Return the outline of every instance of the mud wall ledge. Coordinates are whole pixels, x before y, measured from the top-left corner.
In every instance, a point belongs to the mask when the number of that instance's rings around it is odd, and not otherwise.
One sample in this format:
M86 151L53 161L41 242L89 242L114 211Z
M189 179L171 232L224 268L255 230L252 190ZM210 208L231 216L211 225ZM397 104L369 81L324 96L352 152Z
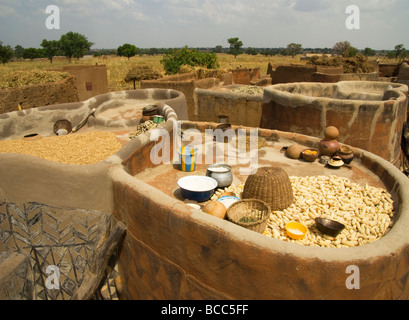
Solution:
M263 106L260 127L264 128L297 133L323 138L323 132L327 126L336 126L340 132L339 141L346 144L369 151L399 166L399 160L401 153L401 142L403 126L407 119L408 105L407 93L408 87L403 85L384 82L358 81L347 81L334 84L316 83L299 83L269 86L264 90Z
M359 159L371 170L378 174L398 202L399 219L390 233L376 242L360 247L345 249L330 249L306 247L277 240L249 231L223 220L204 214L165 194L119 167L112 168L115 217L128 226L128 232L120 257L120 271L125 284L124 299L267 299L318 299L407 299L409 294L408 276L409 272L409 242L405 228L409 222L408 192L409 181L397 168L380 157L358 148ZM347 268L352 265L359 266L362 277L360 290L350 290L346 288ZM284 133L289 138L303 140L301 135ZM282 135L277 130L270 134Z

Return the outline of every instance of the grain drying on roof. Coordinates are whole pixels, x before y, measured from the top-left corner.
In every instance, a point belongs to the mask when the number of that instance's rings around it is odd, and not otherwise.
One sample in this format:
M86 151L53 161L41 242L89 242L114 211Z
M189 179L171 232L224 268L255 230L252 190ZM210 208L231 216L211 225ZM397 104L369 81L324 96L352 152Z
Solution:
M22 140L0 141L0 153L9 153L31 155L47 160L66 164L85 165L94 164L103 161L120 150L122 146L116 138L114 133L98 131L72 134L64 136L45 137L39 140L33 141Z
M29 71L16 71L0 77L0 89L21 87L29 85L37 85L62 81L71 76L69 73L65 72L52 71L34 70Z
M355 247L371 243L385 236L391 229L393 225L395 212L392 197L386 190L366 185L362 186L346 178L335 176L322 176L300 177L290 176L294 197L294 201L292 205L282 211L272 211L264 235L287 242L297 243L302 245L332 248L346 248ZM315 220L318 216L338 221L347 227L336 237L324 235L315 227ZM309 231L303 240L292 240L286 235L285 225L291 221L300 222L307 226ZM222 190L218 189L211 200L216 200L222 192L234 192L237 197L242 198L244 183L237 186L233 185Z

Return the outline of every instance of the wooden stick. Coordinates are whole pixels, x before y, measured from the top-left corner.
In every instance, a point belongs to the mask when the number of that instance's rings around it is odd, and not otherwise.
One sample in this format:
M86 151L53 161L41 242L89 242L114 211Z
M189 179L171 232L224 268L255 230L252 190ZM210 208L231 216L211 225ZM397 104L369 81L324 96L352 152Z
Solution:
M86 118L83 119L77 126L72 129L72 133L74 133L81 129L87 122L90 116L94 114L95 113L97 109L95 108L93 108L86 117Z

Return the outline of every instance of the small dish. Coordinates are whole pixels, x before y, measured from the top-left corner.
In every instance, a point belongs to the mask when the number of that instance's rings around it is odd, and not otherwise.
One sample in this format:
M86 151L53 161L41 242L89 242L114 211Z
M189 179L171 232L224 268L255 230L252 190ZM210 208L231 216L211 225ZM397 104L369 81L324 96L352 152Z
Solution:
M328 166L332 167L333 168L339 168L343 166L344 164L343 160L339 156L335 156L328 162Z
M328 164L331 159L329 156L324 156L324 155L320 157L320 161L319 161L321 164L328 165Z
M343 229L344 231L345 226L337 221L329 219L323 218L317 218L315 219L316 225L318 230L324 234L334 237L336 237Z
M290 222L285 226L286 232L287 230L287 235L291 238L295 240L299 240L303 239L308 231L308 229L304 224L296 222Z
M240 201L240 198L239 198L235 196L222 196L224 197L220 197L217 201L223 204L227 209L234 203Z

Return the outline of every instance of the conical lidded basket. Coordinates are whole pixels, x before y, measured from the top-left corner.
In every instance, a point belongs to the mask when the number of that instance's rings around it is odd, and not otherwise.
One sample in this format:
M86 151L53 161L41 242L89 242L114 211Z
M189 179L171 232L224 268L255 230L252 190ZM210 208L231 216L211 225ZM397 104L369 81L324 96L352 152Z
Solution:
M294 197L291 182L287 174L283 169L276 167L263 167L258 169L256 173L248 177L245 184L242 196L242 199L259 199L269 204L271 211L281 211L289 207L294 202Z

